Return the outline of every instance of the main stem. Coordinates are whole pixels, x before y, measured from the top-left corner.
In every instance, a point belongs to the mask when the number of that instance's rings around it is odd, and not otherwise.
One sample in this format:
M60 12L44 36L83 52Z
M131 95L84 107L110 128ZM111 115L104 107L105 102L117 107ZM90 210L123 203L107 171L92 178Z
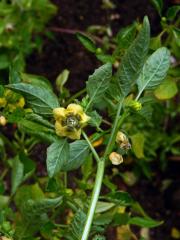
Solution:
M83 233L81 240L87 240L89 235L90 230L92 223L95 211L96 206L99 196L101 188L104 172L105 165L105 161L104 160L100 160L98 163L97 170L96 178L91 200L85 225Z
M97 171L96 175L95 184L93 190L90 204L84 229L81 239L82 240L88 240L88 238L92 223L95 211L96 206L99 196L103 179L104 172L105 168L105 161L107 156L112 148L112 146L114 143L115 135L116 135L119 118L122 106L123 100L119 103L119 104L115 119L111 133L105 152L104 157L98 160ZM83 134L87 142L88 139L85 134ZM89 140L88 143L89 145L90 143L91 151L93 147L91 145ZM96 155L95 153L95 157L97 157Z

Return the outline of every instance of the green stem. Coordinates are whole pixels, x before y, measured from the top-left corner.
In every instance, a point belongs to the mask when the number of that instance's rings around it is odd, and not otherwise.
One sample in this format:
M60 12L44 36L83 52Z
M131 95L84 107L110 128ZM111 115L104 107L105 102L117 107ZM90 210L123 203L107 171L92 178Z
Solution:
M118 125L120 113L122 108L123 100L124 99L122 99L119 104L118 107L118 108L114 122L110 137L104 154L105 159L107 156L111 151L113 147L116 135L116 133L118 129Z
M84 132L83 133L84 138L85 138L89 145L98 163L97 167L97 171L96 175L95 184L93 190L90 204L86 220L85 225L81 239L82 240L88 240L88 238L92 223L95 211L96 206L99 196L103 179L104 172L105 168L105 161L106 157L111 149L112 148L112 144L114 144L114 141L118 125L119 121L119 118L123 102L123 98L122 100L119 104L117 112L113 126L109 140L107 147L105 151L104 157L100 159L94 148L88 138Z
M101 188L104 172L105 166L105 162L104 160L100 160L98 163L97 172L96 176L95 183L91 199L90 206L88 212L86 221L85 226L83 232L83 236L82 234L81 240L87 240L88 238L92 223L95 211L96 206L99 196Z
M86 92L86 88L83 89L76 93L70 98L69 99L66 103L66 105L71 104L69 103L73 102L73 100L77 98L82 95L82 94Z
M63 173L64 177L64 188L67 188L67 172L65 172Z
M84 131L83 130L82 134L84 138L87 142L97 162L101 161L100 160L100 159L95 149L91 143L88 137Z

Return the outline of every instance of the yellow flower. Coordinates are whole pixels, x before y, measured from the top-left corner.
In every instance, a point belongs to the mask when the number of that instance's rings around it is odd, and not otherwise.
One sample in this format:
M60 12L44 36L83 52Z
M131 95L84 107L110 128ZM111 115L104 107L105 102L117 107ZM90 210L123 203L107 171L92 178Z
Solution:
M7 103L6 99L3 97L4 98L0 98L0 108L3 107L5 107Z
M54 116L55 120L56 120L55 125L56 134L60 136L65 137L65 136L71 139L80 139L81 131L81 130L87 123L90 119L90 117L86 115L83 111L83 109L80 105L76 104L70 104L66 109L61 107L59 108L55 108L53 111Z
M17 107L22 108L23 108L25 104L25 100L24 97L20 97L20 98L16 104Z
M123 158L121 154L120 156L120 154L116 152L112 152L109 156L109 158L113 165L118 165L122 163L123 162Z

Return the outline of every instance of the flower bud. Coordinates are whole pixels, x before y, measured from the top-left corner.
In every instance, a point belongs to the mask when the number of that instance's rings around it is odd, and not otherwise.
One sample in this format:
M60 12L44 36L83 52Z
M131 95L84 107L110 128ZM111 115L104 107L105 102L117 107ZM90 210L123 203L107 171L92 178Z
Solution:
M5 126L7 122L6 118L4 116L0 116L0 124L1 126Z
M137 181L137 178L133 172L127 171L123 173L123 179L125 183L129 186L133 186Z
M116 152L112 152L109 156L109 158L113 165L118 165L122 163L123 162L123 158L121 154L120 156L120 154Z
M127 137L123 132L119 131L117 134L116 138L116 142L119 146L119 147L124 149L127 150L131 147L131 143L130 145L129 141Z
M142 109L142 105L139 101L133 100L129 102L128 106L132 108L132 109L136 111L140 111Z

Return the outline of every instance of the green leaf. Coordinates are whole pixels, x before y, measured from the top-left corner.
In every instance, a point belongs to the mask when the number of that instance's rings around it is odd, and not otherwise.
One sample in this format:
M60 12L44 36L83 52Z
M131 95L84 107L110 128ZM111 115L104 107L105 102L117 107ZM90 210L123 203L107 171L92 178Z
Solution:
M57 98L52 92L47 89L36 86L30 84L20 83L16 83L18 84L13 84L7 85L7 87L22 94L25 97L26 101L34 111L36 113L38 113L42 115L52 115L52 110L55 108L59 107L58 99Z
M180 6L178 4L177 6L173 6L169 8L168 7L167 16L168 20L169 20L173 21L180 10Z
M88 105L88 107L93 103L100 99L103 95L107 89L109 85L110 80L112 75L112 65L109 63L108 63L95 70L96 71L92 74L94 75L89 76L89 78L87 82L87 92L90 98Z
M127 49L131 44L135 37L136 29L136 23L134 23L129 26L125 28L122 28L118 33L116 39L117 37L117 42L118 46L117 46L118 48Z
M161 47L161 35L160 34L156 37L152 37L150 41L150 49L154 50L154 51Z
M7 207L10 199L10 198L11 197L7 196L2 195L4 196L0 195L0 210L3 210L4 207L5 209L6 205Z
M80 33L77 33L76 35L78 39L86 49L90 50L89 51L94 53L95 51L96 53L96 46L93 40L89 37L84 34Z
M9 78L9 83L11 84L15 84L21 82L21 79L20 74L17 67L16 66L16 62L14 62L14 63L10 65Z
M15 193L19 185L22 183L24 174L24 166L22 162L21 164L21 162L18 155L13 159L13 163L12 174L11 183L12 187L11 192L13 194Z
M40 230L43 225L48 222L48 217L47 212L48 212L54 208L58 207L62 202L62 197L57 197L59 198L51 199L46 199L46 198L39 200L28 199L27 201L23 202L21 214L21 218L16 223L15 239L25 239L29 237L31 237L39 230Z
M47 150L47 169L49 177L52 177L58 173L67 162L69 157L69 144L68 144L66 139L58 139L58 140L49 146Z
M165 100L173 98L178 92L177 84L173 80L167 79L156 89L155 88L154 94L157 99L161 100Z
M34 122L29 120L23 119L22 119L19 124L25 132L26 132L32 135L36 136L41 139L47 142L51 142L49 143L56 141L57 137L57 135L55 133L54 129L45 126L39 123Z
M1 54L0 57L0 70L3 69L7 68L9 66L10 62L7 55L3 54Z
M163 47L157 50L149 57L144 65L143 69L137 81L138 89L139 91L138 95L137 99L145 89L147 90L156 88L162 81L165 77L169 68L170 62L170 54L167 48Z
M122 206L131 206L134 202L133 198L131 197L129 193L121 191L115 191L117 192L113 192L107 195L108 199L112 200L110 201L113 202Z
M28 113L27 113L25 117L25 119L38 123L48 128L53 129L54 129L54 125L47 120L45 119L41 116L37 114L31 113L32 112Z
M100 53L102 54L96 54L97 59L101 61L103 63L108 63L108 62L113 64L115 62L116 58L114 56L106 54Z
M36 165L35 164L35 163L22 152L13 159L12 160L12 171L11 184L12 188L11 189L11 193L14 194L21 183L29 178L35 170Z
M162 222L164 221L156 221L150 218L136 217L132 217L128 222L129 224L136 225L141 227L145 227L152 228L156 227L164 223Z
M70 154L69 158L67 158L65 163L62 165L61 170L64 171L68 171L76 169L80 167L84 162L89 153L89 147L86 141L84 140L78 140L76 141L75 141L69 145L70 149L70 151L69 149Z
M56 79L56 82L57 90L61 92L63 91L63 87L66 82L67 82L69 75L70 72L68 71L70 70L64 69L58 76Z
M89 122L90 125L97 128L98 130L100 126L102 121L102 117L96 112L98 111L94 111L89 113L88 112L88 116L92 117L91 118Z
M132 146L133 151L136 157L140 159L140 158L144 158L144 140L145 142L144 134L140 133L137 133L131 136Z
M158 12L160 16L161 16L163 5L163 0L151 0L151 1Z
M96 206L95 213L101 213L109 210L115 206L115 204L110 202L106 202L98 201Z
M46 198L39 200L34 200L30 199L25 202L24 207L24 211L23 213L24 217L28 219L29 220L35 220L33 219L48 211L52 209L53 208L58 207L62 202L62 197L57 197L59 198L50 199L46 199Z
M52 91L53 90L51 84L48 79L44 78L46 77L31 74L23 73L21 73L21 78L23 83L31 84L31 85L39 87L48 89Z
M106 238L105 237L100 235L96 235L93 239L94 240L106 240Z
M117 81L122 94L125 96L127 96L138 77L140 72L142 69L148 50L150 39L150 29L149 22L147 17L144 18L144 19L142 28L138 35L123 57L121 61L120 67L118 69L116 76Z
M30 185L26 185L22 186L19 188L18 189L15 196L15 201L16 207L22 211L22 207L24 203L25 201L26 203L29 199L38 200L43 199L45 198L44 193L43 193L41 188L40 188L39 184L35 183L37 184Z
M68 231L66 235L66 238L69 240L77 240L81 239L81 234L82 236L83 229L86 219L86 214L80 209L79 209L74 216L74 217L69 227Z

